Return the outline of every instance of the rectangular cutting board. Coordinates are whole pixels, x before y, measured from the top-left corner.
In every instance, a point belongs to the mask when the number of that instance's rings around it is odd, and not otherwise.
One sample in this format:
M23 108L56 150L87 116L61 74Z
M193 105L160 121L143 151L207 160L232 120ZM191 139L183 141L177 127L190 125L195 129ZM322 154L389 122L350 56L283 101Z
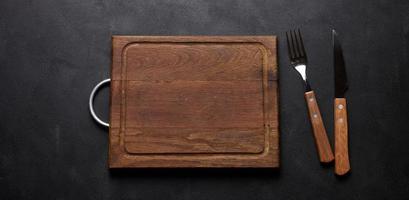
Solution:
M160 168L164 167L175 168L180 167L197 168L201 167L230 168L245 167L274 168L279 166L278 97L276 42L276 36L113 36L112 43L111 93L109 143L109 168Z

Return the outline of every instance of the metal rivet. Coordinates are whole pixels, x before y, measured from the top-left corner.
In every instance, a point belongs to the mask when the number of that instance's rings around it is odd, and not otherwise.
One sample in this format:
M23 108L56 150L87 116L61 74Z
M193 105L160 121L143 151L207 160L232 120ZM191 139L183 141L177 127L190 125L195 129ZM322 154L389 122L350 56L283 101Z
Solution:
M316 118L319 116L317 114L313 114L313 117Z
M309 98L309 100L310 102L314 101L314 98L310 97L312 98Z
M342 110L343 109L343 105L341 104L339 104L338 107L338 109Z

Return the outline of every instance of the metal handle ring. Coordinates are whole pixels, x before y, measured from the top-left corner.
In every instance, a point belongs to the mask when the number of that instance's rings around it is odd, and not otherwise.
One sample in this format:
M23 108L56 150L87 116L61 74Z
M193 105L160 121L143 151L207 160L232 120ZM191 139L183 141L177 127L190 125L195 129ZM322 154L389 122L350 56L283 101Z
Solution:
M100 124L106 127L109 127L109 123L103 121L96 115L94 111L93 104L94 98L96 93L100 88L102 86L105 84L110 83L111 79L106 79L102 81L95 86L92 91L89 98L89 107L90 113L94 119L95 120Z

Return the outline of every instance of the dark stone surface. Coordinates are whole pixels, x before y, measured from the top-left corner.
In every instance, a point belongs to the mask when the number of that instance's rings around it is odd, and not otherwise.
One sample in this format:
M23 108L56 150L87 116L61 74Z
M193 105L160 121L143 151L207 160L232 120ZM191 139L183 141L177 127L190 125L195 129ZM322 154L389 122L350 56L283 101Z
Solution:
M0 0L0 195L2 199L233 199L409 199L409 132L407 127L409 119L409 1L375 1L369 0L325 1L302 1L286 0L264 1L199 1L179 0L175 1L45 0L40 1L24 0ZM279 36L281 144L281 170L194 170L190 169L168 170L133 170L111 171L107 170L107 130L98 126L89 116L87 104L88 96L93 86L102 79L109 77L111 47L110 42L112 34L149 35L258 35L275 34ZM350 146L352 173L347 177L341 179L334 176L333 166L321 166L317 158L303 95L303 87L295 71L289 67L284 39L284 31L297 27L302 28L310 62L308 74L319 101L325 124L332 141L333 135L332 99L333 95L331 33L329 29L334 28L339 32L344 49L350 86L348 93L350 134ZM108 90L104 89L97 97L97 111L104 116L108 116Z

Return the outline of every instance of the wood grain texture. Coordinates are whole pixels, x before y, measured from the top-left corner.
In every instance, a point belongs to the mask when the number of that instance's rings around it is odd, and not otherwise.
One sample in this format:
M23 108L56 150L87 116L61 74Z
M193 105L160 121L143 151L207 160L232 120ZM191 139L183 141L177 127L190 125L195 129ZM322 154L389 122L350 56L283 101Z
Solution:
M278 108L276 50L276 41L274 36L113 36L113 59L112 66L109 164L110 168L172 167L279 167L278 130Z
M164 128L137 128L133 129L128 129L125 139L125 147L127 152L133 154L155 154L172 153L176 154L185 153L261 153L264 149L264 129L260 128L193 128Z
M320 112L316 97L314 91L310 91L305 93L305 98L308 107L310 120L312 125L314 138L319 157L320 162L325 163L331 162L334 160L334 156L325 128Z
M334 125L335 131L334 129L335 141L335 173L338 175L344 175L350 171L350 166L348 148L348 130L347 109L346 98L336 98L334 101Z
M128 88L127 97L126 111L126 119L127 127L222 127L247 127L254 128L263 126L263 101L262 86L259 81L174 81L170 82L128 81L127 88Z

